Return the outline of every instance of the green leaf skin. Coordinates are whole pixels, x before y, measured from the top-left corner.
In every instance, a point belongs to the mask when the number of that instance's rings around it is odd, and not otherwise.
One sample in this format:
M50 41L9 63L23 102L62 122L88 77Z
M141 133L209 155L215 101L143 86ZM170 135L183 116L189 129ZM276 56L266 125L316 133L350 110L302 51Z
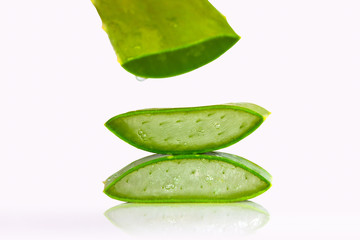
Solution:
M117 136L126 142L140 149L151 152L165 154L184 154L208 152L226 147L239 141L251 133L262 124L265 119L270 113L262 107L249 103L234 103L199 107L181 108L147 109L129 112L115 116L105 123L106 127Z
M127 202L233 202L246 200L258 196L270 188L271 184L271 175L261 167L241 157L230 154L218 152L213 152L209 153L192 155L161 155L157 154L146 157L133 162L108 178L105 182L104 193L110 197L119 200Z
M164 78L179 75L193 70L213 61L233 46L240 38L232 29L227 22L225 17L220 13L206 0L110 0L92 0L103 22L103 28L107 33L120 63L124 69L137 76L147 78Z

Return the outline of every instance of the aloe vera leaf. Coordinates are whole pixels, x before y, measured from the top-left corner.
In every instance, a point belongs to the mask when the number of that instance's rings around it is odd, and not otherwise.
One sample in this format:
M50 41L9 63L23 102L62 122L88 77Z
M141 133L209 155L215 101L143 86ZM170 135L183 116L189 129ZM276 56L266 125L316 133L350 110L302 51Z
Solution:
M128 233L132 233L138 235L161 234L165 235L170 233L183 234L201 234L204 238L204 234L215 234L224 236L224 234L247 234L252 233L261 228L269 221L270 216L266 209L260 205L249 201L229 203L165 203L161 204L157 203L123 203L107 210L104 214L115 226Z
M124 69L137 76L148 78L160 78L169 77L185 73L200 67L214 60L233 46L240 38L229 25L224 17L206 0L124 0L92 0L102 20L104 30L106 31L120 63Z
M136 147L150 152L166 154L180 154L208 152L226 147L239 141L251 133L258 128L270 113L262 107L249 103L229 104L184 108L147 109L123 113L112 118L105 123L106 127L117 136L126 142Z
M252 198L261 194L271 187L271 175L261 167L241 157L231 154L216 152L211 153L192 155L161 155L157 154L135 161L111 176L105 182L104 193L112 198L128 202L230 202L246 200Z

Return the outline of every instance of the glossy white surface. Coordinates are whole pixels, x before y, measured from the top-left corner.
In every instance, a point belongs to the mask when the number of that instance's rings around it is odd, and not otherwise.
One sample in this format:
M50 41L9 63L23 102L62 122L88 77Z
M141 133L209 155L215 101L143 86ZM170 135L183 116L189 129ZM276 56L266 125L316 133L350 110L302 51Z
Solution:
M102 194L103 180L129 163L148 154L121 141L102 125L115 114L142 108L196 106L233 102L253 102L273 112L260 128L240 142L221 151L240 155L262 166L273 175L273 188L252 201L264 207L270 213L270 219L265 226L246 236L231 235L232 239L301 239L314 237L330 239L359 239L360 202L358 180L360 150L359 146L360 60L360 4L357 0L334 1L317 0L291 1L251 1L215 0L211 1L225 16L234 29L242 38L234 47L217 60L193 72L169 79L150 79L140 82L119 66L107 36L101 29L100 19L90 1L69 1L22 0L2 2L0 18L1 33L0 56L0 103L1 107L0 130L0 185L1 189L0 208L0 239L144 239L114 226L104 215L104 211L120 203ZM150 229L143 229L149 232L147 239L162 239ZM179 236L170 229L165 239ZM208 239L213 236L205 236L187 238ZM209 230L217 230L210 225Z

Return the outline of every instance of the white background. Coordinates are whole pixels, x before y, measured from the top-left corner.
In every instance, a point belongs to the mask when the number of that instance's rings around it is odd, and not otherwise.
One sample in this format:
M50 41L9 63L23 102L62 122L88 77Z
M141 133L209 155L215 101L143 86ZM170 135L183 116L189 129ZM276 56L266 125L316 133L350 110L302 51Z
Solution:
M328 239L357 239L360 235L359 179L360 93L360 2L355 0L314 0L292 1L284 0L258 1L212 0L212 4L227 17L228 22L242 38L235 46L214 62L187 74L167 79L149 79L141 83L119 65L107 36L101 28L101 21L90 0L34 1L2 1L0 9L0 104L1 108L0 129L0 190L0 239L127 239L131 236L112 225L102 214L109 208L120 203L102 193L104 179L129 163L148 154L121 141L102 125L111 117L130 110L155 107L199 106L232 102L251 102L267 108L272 114L259 129L242 141L223 150L246 158L259 164L273 175L273 188L253 200L268 210L271 218L267 225L251 235L248 239L284 239L322 236ZM154 237L148 227L148 238Z

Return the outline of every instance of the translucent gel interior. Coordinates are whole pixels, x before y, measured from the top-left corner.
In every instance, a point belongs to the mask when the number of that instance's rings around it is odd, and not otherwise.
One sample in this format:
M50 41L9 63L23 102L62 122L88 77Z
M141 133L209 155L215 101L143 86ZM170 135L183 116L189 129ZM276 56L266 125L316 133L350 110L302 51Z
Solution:
M178 160L164 161L145 166L129 174L124 177L109 189L109 193L119 197L127 198L146 199L221 199L237 198L251 195L267 187L266 183L253 174L241 168L226 162L216 160L200 159L186 159Z
M257 125L261 119L255 115L242 111L230 109L208 109L198 111L149 114L132 115L127 117L119 118L110 123L111 127L122 135L139 145L145 146L151 149L160 149L171 152L176 151L187 151L210 148L230 142L246 133Z

